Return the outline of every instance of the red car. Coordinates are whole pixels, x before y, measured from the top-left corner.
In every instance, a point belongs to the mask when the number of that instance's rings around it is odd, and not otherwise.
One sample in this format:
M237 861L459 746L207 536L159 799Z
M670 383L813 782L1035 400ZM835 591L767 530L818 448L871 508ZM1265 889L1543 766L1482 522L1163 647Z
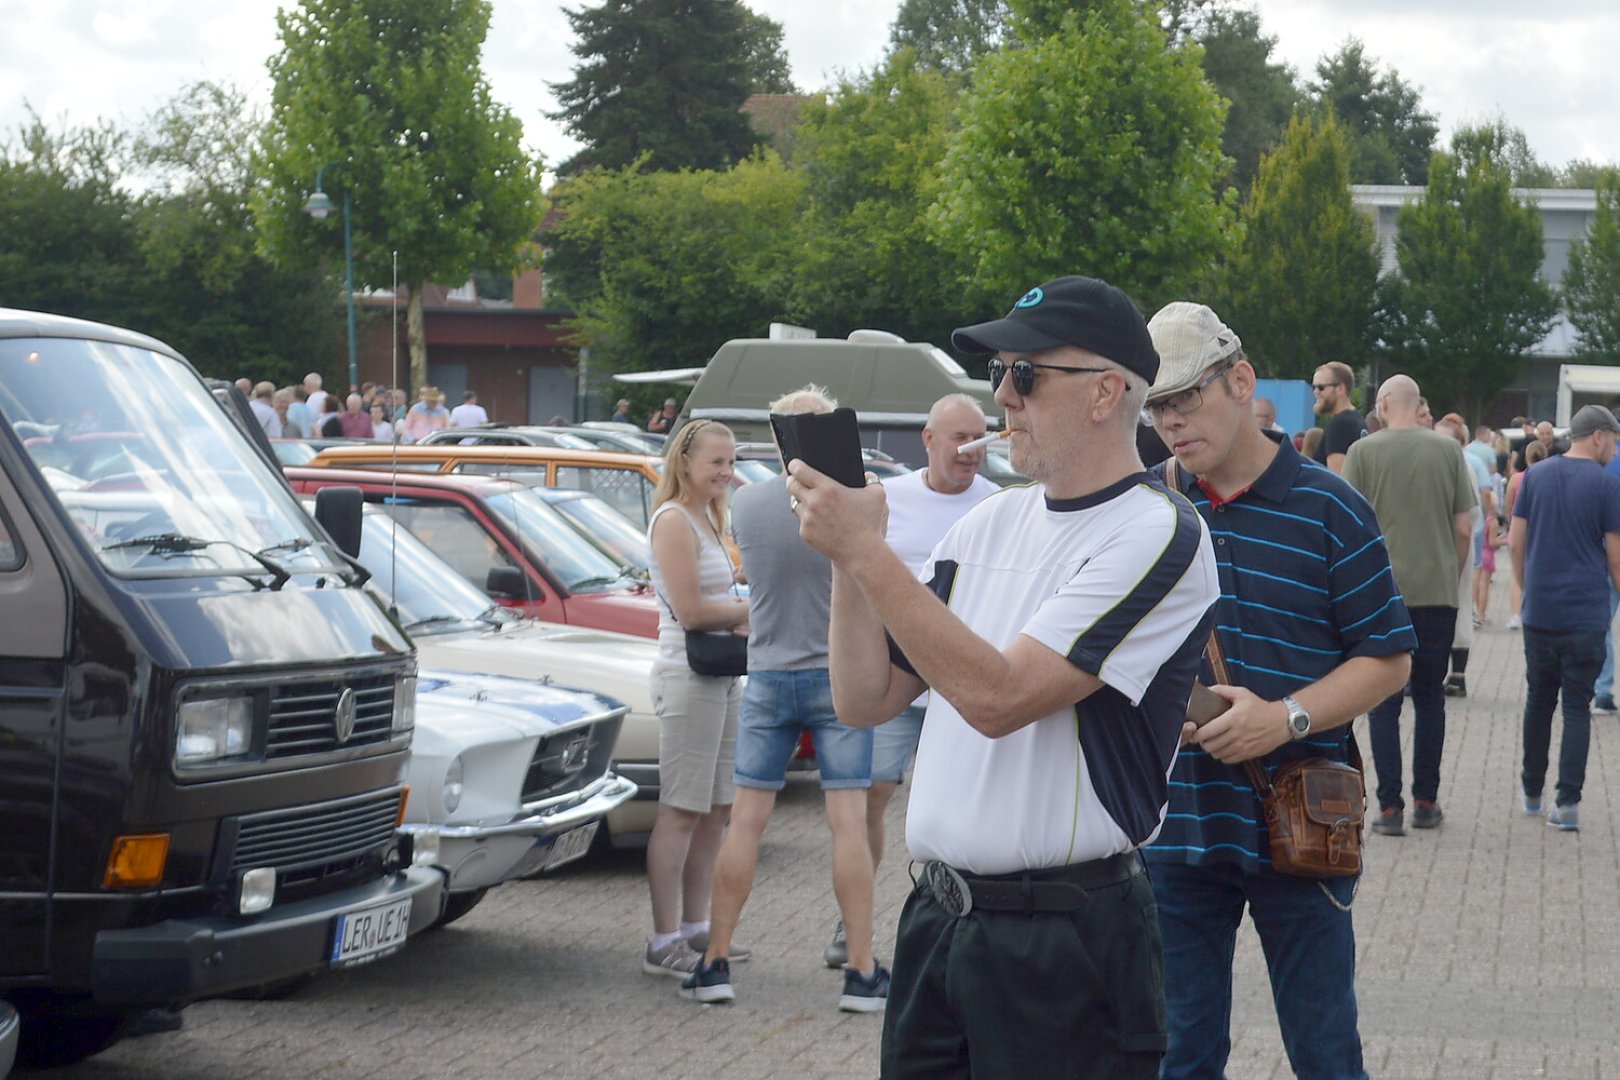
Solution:
M377 471L295 467L284 470L294 489L305 494L332 486L359 487L368 502L376 503L472 584L498 602L537 619L656 638L657 612L653 591L644 581L582 535L525 484L498 478L462 474L386 473Z

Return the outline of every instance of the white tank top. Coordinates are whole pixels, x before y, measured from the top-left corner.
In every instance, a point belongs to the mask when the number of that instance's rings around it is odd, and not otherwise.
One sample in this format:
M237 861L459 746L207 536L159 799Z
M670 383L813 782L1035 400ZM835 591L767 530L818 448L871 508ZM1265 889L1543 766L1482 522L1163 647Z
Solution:
M654 523L667 511L678 510L693 530L698 540L698 584L701 599L716 600L728 595L734 583L732 564L715 531L707 521L698 520L684 505L670 500L658 508L649 521L648 538L650 546ZM666 588L663 574L655 550L651 557L650 573L657 600L659 614L658 633L659 655L661 659L686 664L685 628L677 622L666 597Z

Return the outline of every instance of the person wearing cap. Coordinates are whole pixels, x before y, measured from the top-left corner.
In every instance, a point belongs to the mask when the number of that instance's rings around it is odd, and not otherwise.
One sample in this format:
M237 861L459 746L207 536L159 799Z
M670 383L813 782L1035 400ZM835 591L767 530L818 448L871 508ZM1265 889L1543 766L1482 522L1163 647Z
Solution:
M919 874L901 915L881 1055L883 1076L1019 1076L1156 1077L1165 1044L1161 950L1151 891L1137 851L1163 824L1169 770L1219 588L1208 533L1195 511L1144 472L1133 443L1140 410L1160 364L1142 316L1121 290L1094 279L1070 275L1030 289L1003 319L958 329L952 343L961 351L990 355L989 374L1010 431L1011 464L1035 483L1001 490L973 507L937 543L919 582L884 540L886 501L881 484L847 489L798 460L788 467L802 536L830 557L834 570L829 643L835 706L847 723L871 726L887 720L930 689L908 807L907 844Z
M1563 736L1558 767L1555 805L1546 812L1549 826L1576 831L1589 747L1592 689L1603 663L1611 613L1604 585L1620 586L1620 478L1604 469L1615 457L1620 424L1607 408L1590 404L1580 409L1571 420L1569 449L1525 473L1510 523L1509 544L1513 575L1524 591L1522 612L1527 688L1523 717L1522 808L1528 814L1541 814L1550 743L1552 714L1562 691Z
M1459 608L1461 571L1471 563L1472 511L1479 502L1458 441L1425 428L1420 418L1421 395L1417 382L1399 373L1383 381L1375 405L1384 426L1379 432L1355 443L1346 457L1343 475L1372 505L1384 533L1396 585L1405 603L1417 640L1409 682L1413 706L1412 763L1413 828L1435 828L1444 820L1437 796L1445 733L1445 684ZM1369 711L1369 729L1377 778L1378 814L1370 828L1383 836L1404 836L1403 761L1399 727L1404 695L1399 689Z
M672 429L674 422L678 415L678 404L675 398L671 397L665 400L661 409L651 414L646 425L646 430L650 433L668 435Z
M450 423L450 411L443 406L443 394L437 387L429 385L421 388L419 401L408 410L401 431L406 442L417 442L432 432L448 427Z
M1148 325L1162 363L1146 407L1175 460L1174 485L1204 518L1212 536L1221 585L1215 632L1234 685L1213 688L1231 707L1199 729L1188 723L1171 778L1168 820L1146 852L1163 935L1170 1040L1162 1077L1222 1077L1229 1052L1233 947L1246 905L1265 950L1285 1049L1298 1076L1364 1079L1354 986L1355 952L1351 907L1357 880L1310 880L1272 870L1262 809L1240 763L1256 759L1267 774L1304 757L1350 761L1350 722L1405 682L1416 640L1392 579L1377 522L1367 502L1334 472L1313 466L1283 435L1264 426L1253 407L1257 376L1236 334L1205 305L1177 301L1160 310Z

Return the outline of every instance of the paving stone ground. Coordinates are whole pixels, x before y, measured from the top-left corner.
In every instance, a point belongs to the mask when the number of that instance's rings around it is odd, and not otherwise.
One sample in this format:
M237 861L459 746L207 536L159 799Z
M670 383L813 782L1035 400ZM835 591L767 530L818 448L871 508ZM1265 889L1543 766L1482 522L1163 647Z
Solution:
M648 912L641 860L635 856L594 857L547 880L505 885L457 925L426 935L388 962L324 978L288 1001L212 1002L188 1008L183 1031L126 1042L79 1066L49 1074L56 1080L400 1080L504 1078L847 1078L876 1076L879 1019L836 1012L840 978L819 960L834 914L818 791L812 779L791 781L767 840L742 934L757 958L735 969L736 1006L696 1006L675 997L675 980L644 976L639 968ZM1500 626L1506 598L1498 589L1491 624L1476 636L1466 700L1451 699L1441 794L1446 820L1440 829L1394 838L1368 835L1367 871L1356 903L1361 1027L1370 1074L1388 1080L1508 1080L1620 1078L1620 718L1596 717L1579 834L1562 833L1519 811L1516 797L1523 683L1522 637ZM1257 940L1245 930L1237 958L1230 1080L1289 1077ZM890 956L898 910L910 885L904 856L885 861L877 888L878 954ZM897 847L903 834L904 798L891 809L890 836Z

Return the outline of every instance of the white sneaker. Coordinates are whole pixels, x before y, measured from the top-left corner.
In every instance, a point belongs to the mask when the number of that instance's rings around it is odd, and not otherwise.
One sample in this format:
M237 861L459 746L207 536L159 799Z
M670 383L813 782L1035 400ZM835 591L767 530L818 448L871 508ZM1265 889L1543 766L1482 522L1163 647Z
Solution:
M647 946L643 967L645 974L660 975L684 978L694 972L702 960L702 954L694 951L684 939L678 938L673 942L661 949L655 950L650 942Z
M1505 625L1507 630L1517 630L1522 629L1522 620L1520 615L1516 614L1509 618Z

